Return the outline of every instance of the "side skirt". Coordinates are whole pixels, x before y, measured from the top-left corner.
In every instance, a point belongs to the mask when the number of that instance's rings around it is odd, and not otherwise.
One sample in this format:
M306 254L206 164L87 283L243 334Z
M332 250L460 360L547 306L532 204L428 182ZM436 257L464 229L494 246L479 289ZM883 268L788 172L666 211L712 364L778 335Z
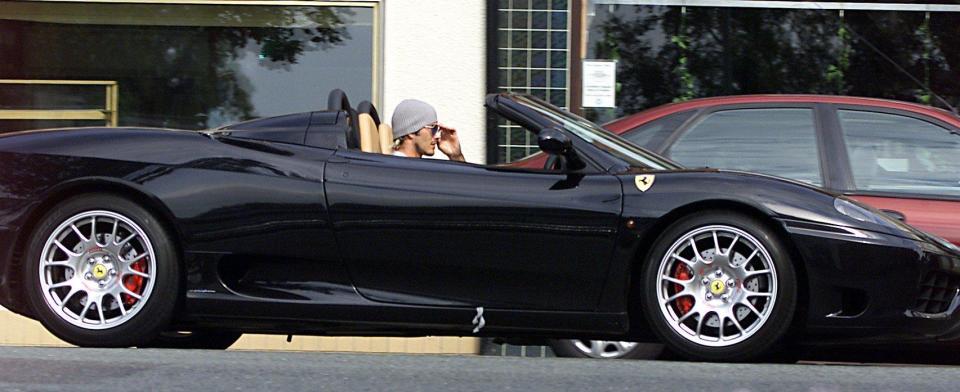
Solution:
M347 304L319 304L315 302L262 300L225 293L190 293L187 297L184 310L176 322L177 328L187 329L200 327L255 333L342 336L427 336L528 337L563 338L572 337L623 337L629 329L627 313L539 311L417 306L386 304L369 301Z

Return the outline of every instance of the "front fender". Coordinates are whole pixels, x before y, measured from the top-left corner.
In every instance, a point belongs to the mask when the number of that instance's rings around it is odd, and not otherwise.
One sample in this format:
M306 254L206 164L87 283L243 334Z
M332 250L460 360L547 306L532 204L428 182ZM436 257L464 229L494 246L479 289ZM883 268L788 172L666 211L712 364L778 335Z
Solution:
M653 185L645 191L640 190L633 184L636 174L620 175L624 190L624 216L649 224L680 209L701 203L730 203L742 205L778 221L784 221L815 224L849 228L855 230L864 230L916 240L922 238L908 228L861 221L840 213L834 206L836 195L810 185L769 176L750 173L729 171L702 170L698 171L677 171L651 172L647 174L654 176Z

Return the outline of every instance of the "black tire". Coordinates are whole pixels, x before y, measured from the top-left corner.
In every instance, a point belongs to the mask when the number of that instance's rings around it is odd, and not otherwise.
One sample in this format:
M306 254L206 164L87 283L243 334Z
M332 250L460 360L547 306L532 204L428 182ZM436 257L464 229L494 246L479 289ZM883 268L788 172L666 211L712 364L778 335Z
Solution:
M69 343L84 347L125 347L136 346L153 340L169 325L180 293L180 268L177 252L171 237L157 219L148 211L130 200L110 194L85 194L64 201L56 205L40 219L25 248L24 278L27 300L38 319L52 334ZM104 211L119 215L139 226L152 247L155 258L152 289L146 297L136 302L136 312L132 311L133 305L115 326L111 327L104 321L105 329L88 329L78 326L59 314L48 303L42 287L39 269L44 248L56 229L73 217L92 211ZM124 285L121 273L119 283L110 283ZM122 261L116 260L118 267ZM80 258L87 257L85 252Z
M724 211L706 211L682 218L666 229L653 246L643 268L642 283L642 302L649 325L672 353L689 360L728 362L739 362L776 359L787 353L780 352L788 347L787 337L795 312L797 300L797 278L790 256L781 239L768 226L754 218L736 213ZM759 242L767 251L775 273L776 290L772 290L776 295L766 319L755 329L750 329L749 335L741 331L746 338L726 346L713 346L696 342L696 338L683 337L663 313L672 311L669 305L665 305L662 312L659 295L662 288L660 284L661 263L665 263L667 252L688 234L692 234L710 226L731 227L747 233ZM708 299L705 294L710 288L704 288L703 297L690 296L696 301L703 301L704 306L710 306L716 298ZM694 284L710 275L698 275L695 271L689 282ZM745 279L733 286L733 290L738 288L744 290ZM701 272L719 267L723 262L716 265L701 268ZM694 322L702 322L699 316L693 316ZM727 250L728 256L735 240L731 239L731 245ZM676 323L677 328L682 328L682 323ZM730 309L740 305L735 302ZM720 321L726 326L726 319Z
M639 343L631 348L626 350L614 352L610 351L604 351L608 355L601 356L588 354L581 348L577 346L578 340L570 339L553 339L549 343L557 357L586 358L619 359L648 360L652 360L659 359L663 351L663 345L658 343ZM579 340L583 346L587 346L583 340Z
M210 330L203 330L201 331L182 332L176 331L167 331L162 333L150 342L140 346L142 348L188 349L215 350L225 350L231 346L242 337L242 333Z

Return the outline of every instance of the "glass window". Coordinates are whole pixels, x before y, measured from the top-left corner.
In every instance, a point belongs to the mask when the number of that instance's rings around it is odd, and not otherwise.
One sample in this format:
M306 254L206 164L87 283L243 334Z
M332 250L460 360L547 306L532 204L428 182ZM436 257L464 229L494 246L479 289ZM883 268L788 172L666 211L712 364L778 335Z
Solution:
M709 115L679 138L670 148L668 154L671 158L687 167L709 167L749 171L770 174L818 185L822 183L820 173L813 110L805 108L779 108L775 109L749 109L721 111Z
M501 0L498 4L497 18L499 22L497 33L498 57L496 61L499 71L509 73L496 88L503 92L528 93L561 107L567 107L568 83L567 67L568 49L568 35L569 3L564 0ZM489 125L496 128L498 144L490 146L497 149L496 162L505 163L516 161L539 151L535 137L531 139L525 130L503 119L499 119Z
M905 116L865 111L839 110L838 114L850 161L856 187L861 190L898 192L960 196L960 136L932 123Z
M90 3L0 1L0 79L59 81L115 81L119 91L118 122L120 126L151 126L191 129L211 128L242 120L325 108L328 92L337 87L345 90L353 102L373 99L374 6L319 6L269 5ZM91 94L100 91L87 89L76 95L67 87L55 85L18 87L18 93L0 94L0 110L75 109L102 109L103 99ZM40 123L21 121L13 127L32 127Z
M620 136L638 145L652 150L657 147L674 131L693 115L695 111L684 111L686 112L673 113L639 126L628 131Z
M603 128L581 117L541 101L533 100L522 96L514 97L515 101L532 109L561 125L568 131L587 142L634 167L658 170L673 170L681 168L674 163L664 159L660 156L644 150Z
M887 98L922 103L945 108L956 107L960 101L960 52L957 27L960 22L960 12L937 10L922 12L896 10L904 3L958 4L956 0L920 1L851 1L846 4L871 3L868 10L850 9L858 6L840 5L847 10L810 8L811 2L777 2L776 8L765 8L762 1L749 1L733 6L724 1L698 1L586 0L584 59L617 60L616 108L584 108L585 117L591 121L603 122L659 105L699 97L770 93L831 94ZM841 1L827 1L836 7Z

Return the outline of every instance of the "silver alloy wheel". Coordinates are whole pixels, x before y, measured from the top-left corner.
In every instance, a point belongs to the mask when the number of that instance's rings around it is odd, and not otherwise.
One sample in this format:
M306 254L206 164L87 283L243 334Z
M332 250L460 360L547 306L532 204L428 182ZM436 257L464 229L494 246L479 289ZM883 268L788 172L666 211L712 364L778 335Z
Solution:
M593 340L572 340L575 348L586 356L593 358L620 358L626 355L637 346L637 342L619 341Z
M153 246L144 231L129 218L113 212L98 210L80 213L62 222L47 239L42 252L39 265L39 279L46 304L63 320L75 326L89 330L103 330L121 325L133 318L143 307L152 292L156 275L156 259Z
M712 225L691 230L673 243L661 261L658 271L657 293L661 311L671 329L679 335L694 343L712 347L727 347L740 342L754 335L769 320L777 299L777 272L767 249L755 238L742 230L727 225Z

